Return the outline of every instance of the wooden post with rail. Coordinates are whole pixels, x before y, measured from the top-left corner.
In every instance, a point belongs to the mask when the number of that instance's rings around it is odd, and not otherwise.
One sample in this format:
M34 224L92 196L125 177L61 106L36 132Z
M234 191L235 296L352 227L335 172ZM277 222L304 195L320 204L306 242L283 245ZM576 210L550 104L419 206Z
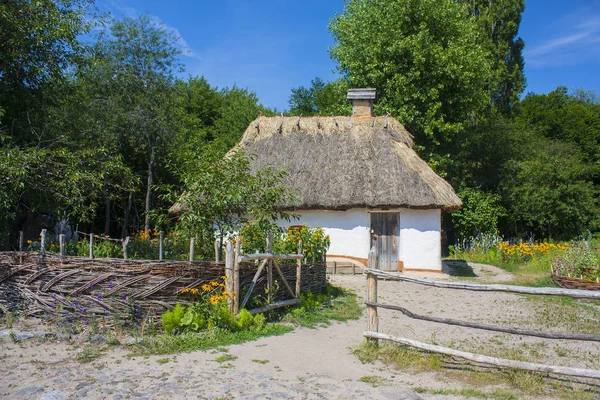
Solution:
M227 298L228 308L229 312L234 313L233 289L234 283L234 271L235 257L233 245L230 240L226 245L225 260L225 290Z
M267 286L268 294L267 292L268 303L271 304L273 300L273 266L272 261L270 258L267 262ZM266 253L272 254L272 236L270 231L268 230L266 240Z
M241 249L241 239L239 236L236 241L235 252L235 257L233 271L233 311L236 315L239 313L240 287L240 273L239 273Z
M372 332L378 332L378 313L376 304L377 302L377 277L375 274L367 272L367 284L366 301L371 304L367 305L367 331ZM374 268L376 263L375 247L372 247L369 253L368 264L369 269ZM378 344L378 339L372 338L368 340L375 344Z

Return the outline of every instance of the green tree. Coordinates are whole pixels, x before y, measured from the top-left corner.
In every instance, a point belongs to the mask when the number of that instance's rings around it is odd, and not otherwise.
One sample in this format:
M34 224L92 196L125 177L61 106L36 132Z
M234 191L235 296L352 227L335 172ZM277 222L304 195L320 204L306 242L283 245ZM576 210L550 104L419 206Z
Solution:
M127 18L121 21L113 21L109 32L101 32L94 47L94 57L88 68L80 73L83 79L90 79L96 87L96 100L117 105L113 121L121 139L122 150L135 171L140 171L140 164L145 165L146 175L144 211L144 230L149 231L153 196L153 186L156 182L157 174L163 170L166 163L166 158L179 128L179 122L176 118L175 105L175 74L182 69L176 59L180 51L175 47L176 38L162 27L153 23L147 14L135 19Z
M465 238L468 237L474 237L480 234L489 235L493 235L498 234L498 224L500 218L506 216L506 211L501 204L501 196L491 193L487 193L480 190L470 188L466 188L458 193L459 197L463 200L463 205L460 210L452 214L452 219L458 231L458 236Z
M331 53L339 69L354 87L375 87L378 91L378 101L377 112L390 112L402 122L415 135L416 143L422 153L438 171L445 169L452 140L465 126L474 124L490 110L490 86L493 82L492 56L482 43L484 38L475 18L470 16L466 7L452 0L408 0L399 2L394 0L347 0L343 13L334 17L329 25L335 40Z
M498 110L505 115L509 115L514 105L519 101L519 97L525 86L525 77L523 72L524 64L522 53L524 46L524 41L518 35L522 14L525 9L525 0L460 0L468 9L470 14L476 18L478 26L487 40L483 41L484 46L493 58L493 72L494 76L491 91L491 100Z
M335 81L325 83L322 79L317 77L311 81L311 86L307 88L303 86L297 88L293 88L289 100L290 109L289 113L293 115L300 115L307 116L320 115L324 116L333 115L349 115L351 112L351 107L346 97L349 86L348 80L343 79L339 79Z
M229 154L224 158L215 153L196 156L196 168L188 171L183 177L182 193L172 189L167 197L178 204L177 208L181 210L179 217L180 223L179 228L189 235L203 237L202 243L212 244L216 233L222 243L226 234L238 230L251 219L256 221L261 230L267 229L279 219L289 220L293 215L290 211L278 209L276 205L294 198L294 193L282 183L285 173L282 171L276 171L269 168L252 173L250 167L250 161L243 152L236 151Z

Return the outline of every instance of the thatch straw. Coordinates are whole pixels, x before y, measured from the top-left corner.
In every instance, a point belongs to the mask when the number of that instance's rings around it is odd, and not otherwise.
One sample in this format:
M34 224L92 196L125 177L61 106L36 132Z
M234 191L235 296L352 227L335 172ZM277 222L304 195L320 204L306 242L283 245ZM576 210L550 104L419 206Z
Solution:
M270 166L276 170L287 170L286 184L298 190L300 199L299 204L281 204L283 208L298 209L402 208L456 210L463 204L450 185L436 174L413 150L411 136L398 121L390 117L313 117L307 118L279 117L261 117L250 124L236 148L241 149L252 158L251 166L254 171Z

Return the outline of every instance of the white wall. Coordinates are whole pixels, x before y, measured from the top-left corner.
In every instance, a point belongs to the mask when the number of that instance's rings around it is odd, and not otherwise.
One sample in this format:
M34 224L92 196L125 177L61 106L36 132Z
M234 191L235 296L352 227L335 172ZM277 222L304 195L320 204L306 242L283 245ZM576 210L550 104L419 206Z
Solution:
M441 210L418 210L400 209L398 210L388 210L384 212L400 212L400 242L398 258L404 262L404 269L416 269L437 270L441 271L442 267L441 258ZM322 226L326 234L330 235L331 243L328 254L349 256L367 259L370 248L370 210L364 209L352 209L344 211L303 210L295 212L300 216L300 220L286 221L279 221L279 226L298 225L305 223L310 226Z
M413 269L442 270L441 253L441 210L402 210L400 218L400 259L404 261L404 269Z
M305 223L310 226L320 226L324 228L325 233L330 236L331 244L327 254L342 255L363 258L367 258L370 244L370 219L369 215L365 209L353 209L344 211L303 210L295 212L300 216L300 220L284 221L279 221L279 226L298 225Z

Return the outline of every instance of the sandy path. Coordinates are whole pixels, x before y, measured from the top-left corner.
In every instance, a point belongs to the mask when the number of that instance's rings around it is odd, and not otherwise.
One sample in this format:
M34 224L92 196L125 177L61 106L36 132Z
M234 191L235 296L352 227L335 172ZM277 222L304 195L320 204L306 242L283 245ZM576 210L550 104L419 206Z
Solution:
M229 346L227 354L238 357L222 364L214 359L223 354L215 351L197 352L169 356L166 363L165 356L127 357L127 349L113 348L92 363L81 364L74 360L74 347L63 343L43 343L28 341L15 344L6 339L0 339L0 398L15 399L65 399L69 398L112 399L136 398L141 399L217 398L262 399L386 399L459 398L447 396L417 395L410 387L445 388L460 388L461 384L451 380L441 373L416 373L395 371L379 363L362 365L349 351L361 343L366 321L362 319L315 329L300 328L283 336L266 338L240 345ZM425 341L451 345L464 350L477 350L488 354L502 347L524 349L523 356L534 361L550 361L565 365L599 368L600 350L595 343L560 343L534 339L516 340L508 336L409 320L398 313L381 310L380 331ZM388 281L379 281L380 302L403 305L415 312L434 315L450 315L454 318L490 322L514 321L509 314L518 314L518 321L527 321L534 309L524 296L504 294L451 291ZM336 275L331 277L332 283L355 290L362 297L365 281L363 276ZM383 386L375 387L359 379L374 375ZM567 358L556 346L570 350ZM587 357L572 358L578 351ZM494 279L493 269L486 280ZM558 320L556 330L562 329Z

